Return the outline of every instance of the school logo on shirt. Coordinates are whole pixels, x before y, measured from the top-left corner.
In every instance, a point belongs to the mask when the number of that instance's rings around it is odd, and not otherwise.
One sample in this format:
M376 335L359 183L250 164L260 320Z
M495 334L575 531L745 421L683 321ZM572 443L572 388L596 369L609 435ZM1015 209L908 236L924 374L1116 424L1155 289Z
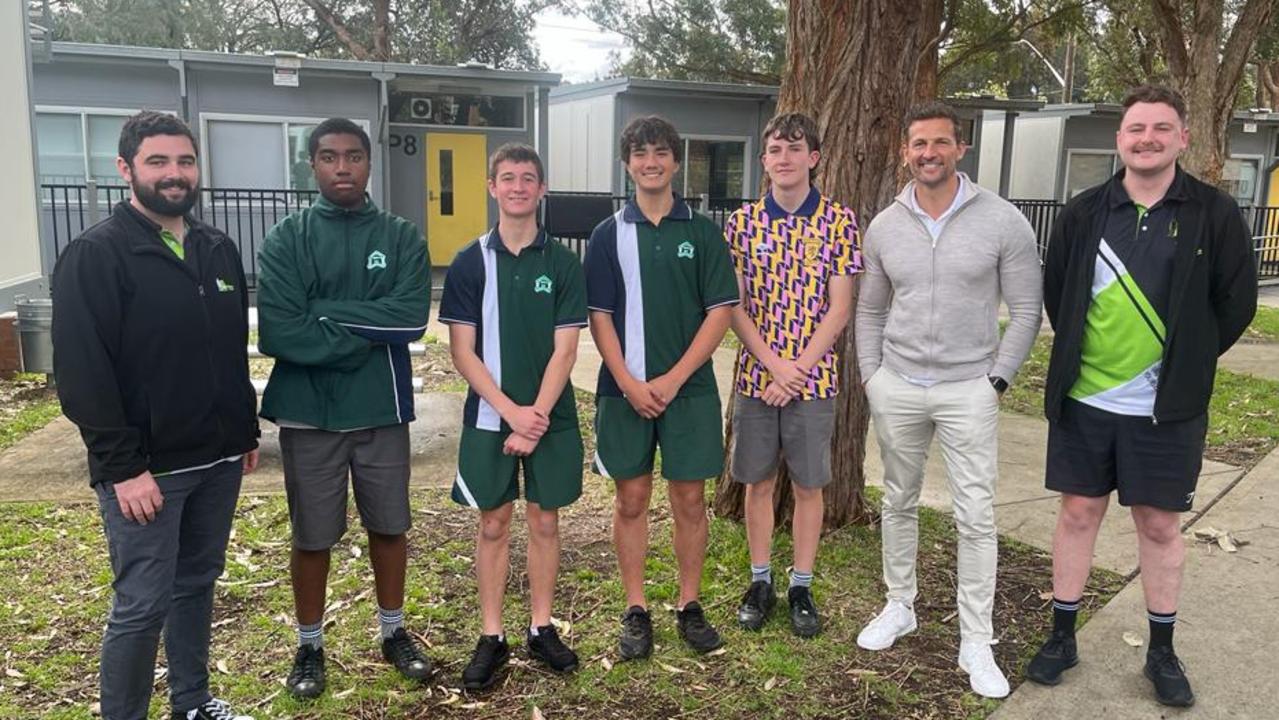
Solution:
M387 266L385 253L376 250L368 255L366 269L370 270L377 269L386 269Z
M220 278L216 278L216 286L219 292L227 293L236 291L234 285Z
M690 259L694 258L694 247L691 242L685 241L678 246L677 254L679 258L686 258Z
M550 294L552 293L552 281L547 275L543 275L535 279L534 288L534 292Z

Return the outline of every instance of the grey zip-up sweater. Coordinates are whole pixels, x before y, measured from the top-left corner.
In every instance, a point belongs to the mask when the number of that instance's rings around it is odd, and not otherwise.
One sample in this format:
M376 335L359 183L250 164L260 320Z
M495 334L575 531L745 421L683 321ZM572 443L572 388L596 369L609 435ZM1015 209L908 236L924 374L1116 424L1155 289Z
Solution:
M913 181L906 186L893 203L874 218L864 235L862 251L864 265L855 319L856 345L863 382L882 365L908 379L927 382L958 381L989 375L1011 382L1030 351L1041 323L1042 282L1033 229L1018 209L1003 199L966 179L961 184L961 204L945 224L936 242L912 208ZM1010 321L1001 341L997 324L1000 298L1009 306Z

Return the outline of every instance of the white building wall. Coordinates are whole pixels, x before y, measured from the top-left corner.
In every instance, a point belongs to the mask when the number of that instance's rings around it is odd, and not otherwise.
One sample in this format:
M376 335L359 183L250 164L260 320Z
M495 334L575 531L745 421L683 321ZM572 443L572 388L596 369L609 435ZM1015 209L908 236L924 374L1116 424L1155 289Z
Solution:
M1013 154L1009 192L1009 199L1055 199L1059 165L1062 155L1062 143L1065 118L1060 116L1038 117L1032 115L1017 117L1013 148Z
M1000 188L1002 152L1006 114L1002 111L983 111L977 123L976 132L980 138L978 145L979 155L977 183L981 186L998 194Z
M550 126L548 179L550 190L605 192L611 191L612 167L614 160L614 115L615 95L610 94L552 103L549 110Z
M0 234L0 295L5 295L4 290L35 281L42 277L37 212L37 202L28 81L27 3L3 3L8 20L0 20L0 48L4 48L0 61L0 97L4 97L10 110L0 114L0 157L4 157L12 169L7 175L4 192L0 192L0 217L5 218L5 231Z

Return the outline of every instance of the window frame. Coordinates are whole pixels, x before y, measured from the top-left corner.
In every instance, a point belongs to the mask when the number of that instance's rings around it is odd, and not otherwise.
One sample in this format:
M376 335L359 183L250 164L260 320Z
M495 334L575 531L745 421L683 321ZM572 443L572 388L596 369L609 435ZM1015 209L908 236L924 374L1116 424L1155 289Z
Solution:
M87 118L91 116L118 117L127 117L137 114L143 108L100 107L92 106L35 105L34 112L38 123L38 115L70 115L78 117L80 125L82 178L81 183L86 185L91 177L90 172L90 159L89 138ZM39 164L39 157L38 136L37 145L34 149ZM38 181L39 185L47 184ZM158 112L170 112L162 110Z
M743 173L740 198L749 198L751 160L755 157L753 153L753 140L750 136L742 135L700 134L691 133L679 135L683 144L681 156L680 170L683 182L682 187L678 188L672 187L675 192L686 198L691 197L687 194L688 176L686 169L690 141L725 142L743 142ZM634 191L633 182L624 166L621 171L622 189L622 194L630 196Z
M285 177L278 179L280 185L269 190L293 190L288 175L292 162L289 151L289 126L294 125L318 125L328 118L287 115L201 112L199 119L199 138L200 172L203 186L207 188L222 189L215 185L211 173L211 158L208 140L208 122L234 122L268 124L275 124L279 126L282 145L280 151L283 157ZM373 159L373 151L377 149L371 130L371 122L366 118L348 118L361 127L369 134L371 142L370 163Z
M402 89L391 91L412 96L417 95L459 95L501 97L520 99L520 107L521 123L518 127L492 126L452 125L400 120L388 121L388 125L399 125L417 128L432 128L438 131L529 132L529 102L531 93L517 94L513 92L482 92L443 90L428 90L424 89L410 90ZM533 114L538 115L535 103Z
M1061 201L1066 203L1071 199L1069 195L1070 189L1070 176L1073 158L1077 155L1084 155L1097 156L1102 155L1111 157L1111 168L1110 172L1112 176L1117 170L1116 164L1119 160L1118 151L1114 149L1072 148L1067 150L1065 170L1062 180Z
M1226 159L1227 161L1232 160L1249 161L1253 162L1256 172L1254 183L1254 190L1249 205L1255 207L1260 205L1261 192L1265 170L1265 156L1261 154L1244 153L1236 154L1231 153ZM1235 198L1237 202L1239 198Z

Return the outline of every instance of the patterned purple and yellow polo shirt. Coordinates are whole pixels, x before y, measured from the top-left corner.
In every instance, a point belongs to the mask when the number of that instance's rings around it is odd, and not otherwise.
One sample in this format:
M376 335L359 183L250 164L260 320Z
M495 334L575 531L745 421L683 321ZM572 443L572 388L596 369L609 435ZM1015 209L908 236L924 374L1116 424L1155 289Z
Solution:
M744 308L764 340L780 358L795 360L802 354L829 307L827 284L831 276L856 274L862 270L858 224L853 211L821 195L814 187L797 212L788 213L774 202L770 194L733 212L726 224L725 233L737 273L744 278L746 297ZM832 347L812 369L801 399L818 399L836 396L839 389L837 355ZM738 356L736 392L749 397L761 397L772 377L763 364L743 347Z

